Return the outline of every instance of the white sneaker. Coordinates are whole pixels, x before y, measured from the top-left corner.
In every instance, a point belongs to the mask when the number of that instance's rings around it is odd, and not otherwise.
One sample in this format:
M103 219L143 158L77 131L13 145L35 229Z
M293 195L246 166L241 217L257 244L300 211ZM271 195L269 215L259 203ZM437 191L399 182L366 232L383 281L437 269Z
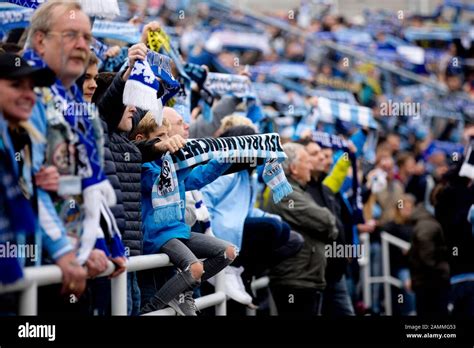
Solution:
M241 276L240 276L243 271L243 267L236 268L236 267L229 266L225 268L225 291L228 296L232 299L242 304L246 305L250 305L252 302L252 297L245 291L245 287L242 280Z

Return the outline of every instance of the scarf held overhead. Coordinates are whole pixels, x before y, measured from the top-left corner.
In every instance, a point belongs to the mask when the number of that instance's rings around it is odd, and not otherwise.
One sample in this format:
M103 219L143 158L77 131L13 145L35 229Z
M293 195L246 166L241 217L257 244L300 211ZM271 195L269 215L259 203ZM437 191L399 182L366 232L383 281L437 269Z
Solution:
M179 192L177 171L207 162L214 159L222 163L255 163L255 159L265 159L263 179L273 192L273 200L278 203L282 198L291 193L292 189L287 180L282 169L281 164L287 157L281 147L279 135L275 133L258 135L217 138L210 138L190 139L184 147L172 155L168 154L163 157L161 174L155 183L152 190L152 204L155 210L154 216L157 223L161 223L178 219L182 219L181 209L184 205Z

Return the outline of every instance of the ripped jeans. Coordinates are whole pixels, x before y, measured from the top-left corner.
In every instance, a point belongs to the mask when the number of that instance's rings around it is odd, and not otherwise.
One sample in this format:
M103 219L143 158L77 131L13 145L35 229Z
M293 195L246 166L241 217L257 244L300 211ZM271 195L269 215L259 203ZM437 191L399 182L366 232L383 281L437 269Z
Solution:
M168 280L146 305L146 310L158 310L163 308L172 300L185 291L194 289L200 285L201 281L206 280L215 275L234 261L226 256L226 249L233 245L217 238L199 233L191 232L190 239L171 239L161 247L161 251L169 256L171 263L177 267L178 271L172 278ZM190 268L193 263L200 262L200 258L205 258L203 265L204 272L200 280L193 278Z

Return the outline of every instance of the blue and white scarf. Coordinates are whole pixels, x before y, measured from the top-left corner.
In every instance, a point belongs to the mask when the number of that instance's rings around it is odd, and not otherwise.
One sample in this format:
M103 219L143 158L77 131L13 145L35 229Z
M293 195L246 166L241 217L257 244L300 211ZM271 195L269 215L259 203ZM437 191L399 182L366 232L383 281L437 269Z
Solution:
M120 11L117 0L76 0L81 5L82 9L87 15L91 17L95 17L106 18L111 19L119 15L120 15Z
M206 49L211 52L219 52L223 47L233 48L252 49L262 51L265 55L272 51L267 36L258 33L238 32L224 30L222 31L214 31L206 41Z
M24 7L36 9L38 7L47 0L8 0L8 2L14 4Z
M123 105L132 105L141 109L150 111L153 115L158 125L161 126L162 122L162 118L163 104L162 99L157 96L161 87L159 82L149 64L148 61L137 60L134 65L131 73L125 85L123 96Z
M88 109L78 86L74 84L68 92L59 79L57 79L54 85L51 86L51 91L54 97L56 105L60 107L65 120L66 120L79 139L79 143L77 147L79 159L80 158L78 170L79 174L82 178L82 188L84 189L90 186L106 180L101 163L100 152L93 123L90 119L96 115L90 115L90 109ZM47 67L46 63L32 50L25 50L24 57L30 64L36 67ZM80 109L80 115L75 114Z
M177 171L191 167L215 159L223 163L255 163L256 158L265 160L263 179L273 192L273 201L278 202L292 191L291 185L289 185L282 169L281 164L287 157L280 145L279 135L275 133L222 138L210 138L190 139L185 146L173 155L167 154L163 157L161 174L154 184L152 191L152 204L155 211L154 216L157 223L162 223L183 218L181 210L184 206L184 202L180 198Z
M314 74L310 70L308 66L304 63L283 62L285 63L261 63L257 65L250 67L250 72L253 74L260 74L278 76L291 79L298 79L311 80Z
M29 26L30 20L34 10L23 8L18 9L10 10L0 10L0 33L7 34L11 29L21 28L25 28Z
M232 95L238 98L256 97L251 87L251 82L249 78L245 76L232 74L213 73L209 73L203 86L208 90L215 96Z
M55 109L61 114L77 138L75 146L77 165L73 174L81 177L82 191L92 187L97 184L104 183L107 179L103 170L103 145L102 130L96 114L90 104L85 102L79 89L75 83L68 92L59 79L57 79L54 85L50 87ZM87 257L87 250L91 250L94 246L103 249L106 253L110 253L102 242L103 234L101 236L100 226L98 226L96 231L87 231L87 237L84 228L77 229L73 227L80 235L80 242L78 258L82 260ZM108 226L108 232L111 238L112 256L123 255L124 251L121 241L120 232L116 226L114 219ZM32 65L38 67L47 67L46 63L33 50L26 50L23 57ZM109 210L104 197L100 193L98 196L102 201L96 202L98 207L103 210ZM83 224L85 218L81 217L80 223ZM58 120L48 120L48 122L58 122ZM63 208L70 204L62 205ZM113 215L109 212L108 216Z
M134 44L140 41L141 35L140 28L134 25L127 22L116 22L104 20L95 20L92 29L92 33L94 37L98 38L102 38L113 39L122 41L126 42L130 44Z
M186 73L192 81L196 83L199 89L201 95L200 104L202 110L202 114L204 118L207 122L211 122L213 118L212 109L212 105L214 101L214 98L211 92L207 90L204 86L205 80L206 82L208 72L203 67L196 64L188 63L183 67Z
M149 50L147 54L147 60L155 76L159 78L162 86L163 90L161 98L162 100L162 104L164 105L175 95L179 92L180 87L180 83L173 77L171 69L171 64L172 60L169 56L162 54Z
M122 67L127 60L128 56L128 47L122 47L120 50L119 54L113 57L108 57L104 60L102 70L108 72L114 72L119 71L121 67Z
M243 98L247 105L247 117L251 119L254 123L260 121L264 116L260 103L252 87L250 79L245 76L232 74L212 73L208 73L207 77L204 84L203 89L214 97L217 96L231 95L237 98ZM212 119L212 115L206 116L205 112L204 114L205 118L210 122ZM204 111L210 113L205 108Z

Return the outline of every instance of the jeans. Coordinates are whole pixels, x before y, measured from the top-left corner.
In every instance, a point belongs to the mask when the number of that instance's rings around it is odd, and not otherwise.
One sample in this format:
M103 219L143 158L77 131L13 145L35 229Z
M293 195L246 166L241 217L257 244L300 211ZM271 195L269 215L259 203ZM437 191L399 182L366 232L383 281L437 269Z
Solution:
M227 249L231 244L211 236L192 232L190 238L186 240L176 239L171 239L161 247L161 251L169 256L171 262L180 270L161 287L146 306L148 310L158 310L163 308L172 300L185 291L192 290L200 285L201 280L207 280L218 273L233 261L226 256ZM192 264L199 263L199 258L207 258L203 263L204 272L200 280L193 277L190 268Z
M339 281L332 282L328 280L324 294L322 306L322 312L323 316L333 317L348 316L354 316L355 314L354 310L348 290L346 282L345 275L343 275Z
M141 296L140 288L138 284L137 276L136 272L131 272L127 274L127 316L138 316L140 312Z
M465 318L470 318L474 317L474 281L466 281L458 283L451 285L451 299L453 306L453 310L452 314L456 317Z
M276 305L279 316L321 316L321 308L323 296L322 292L312 288L296 288L281 286L270 286L271 292Z

